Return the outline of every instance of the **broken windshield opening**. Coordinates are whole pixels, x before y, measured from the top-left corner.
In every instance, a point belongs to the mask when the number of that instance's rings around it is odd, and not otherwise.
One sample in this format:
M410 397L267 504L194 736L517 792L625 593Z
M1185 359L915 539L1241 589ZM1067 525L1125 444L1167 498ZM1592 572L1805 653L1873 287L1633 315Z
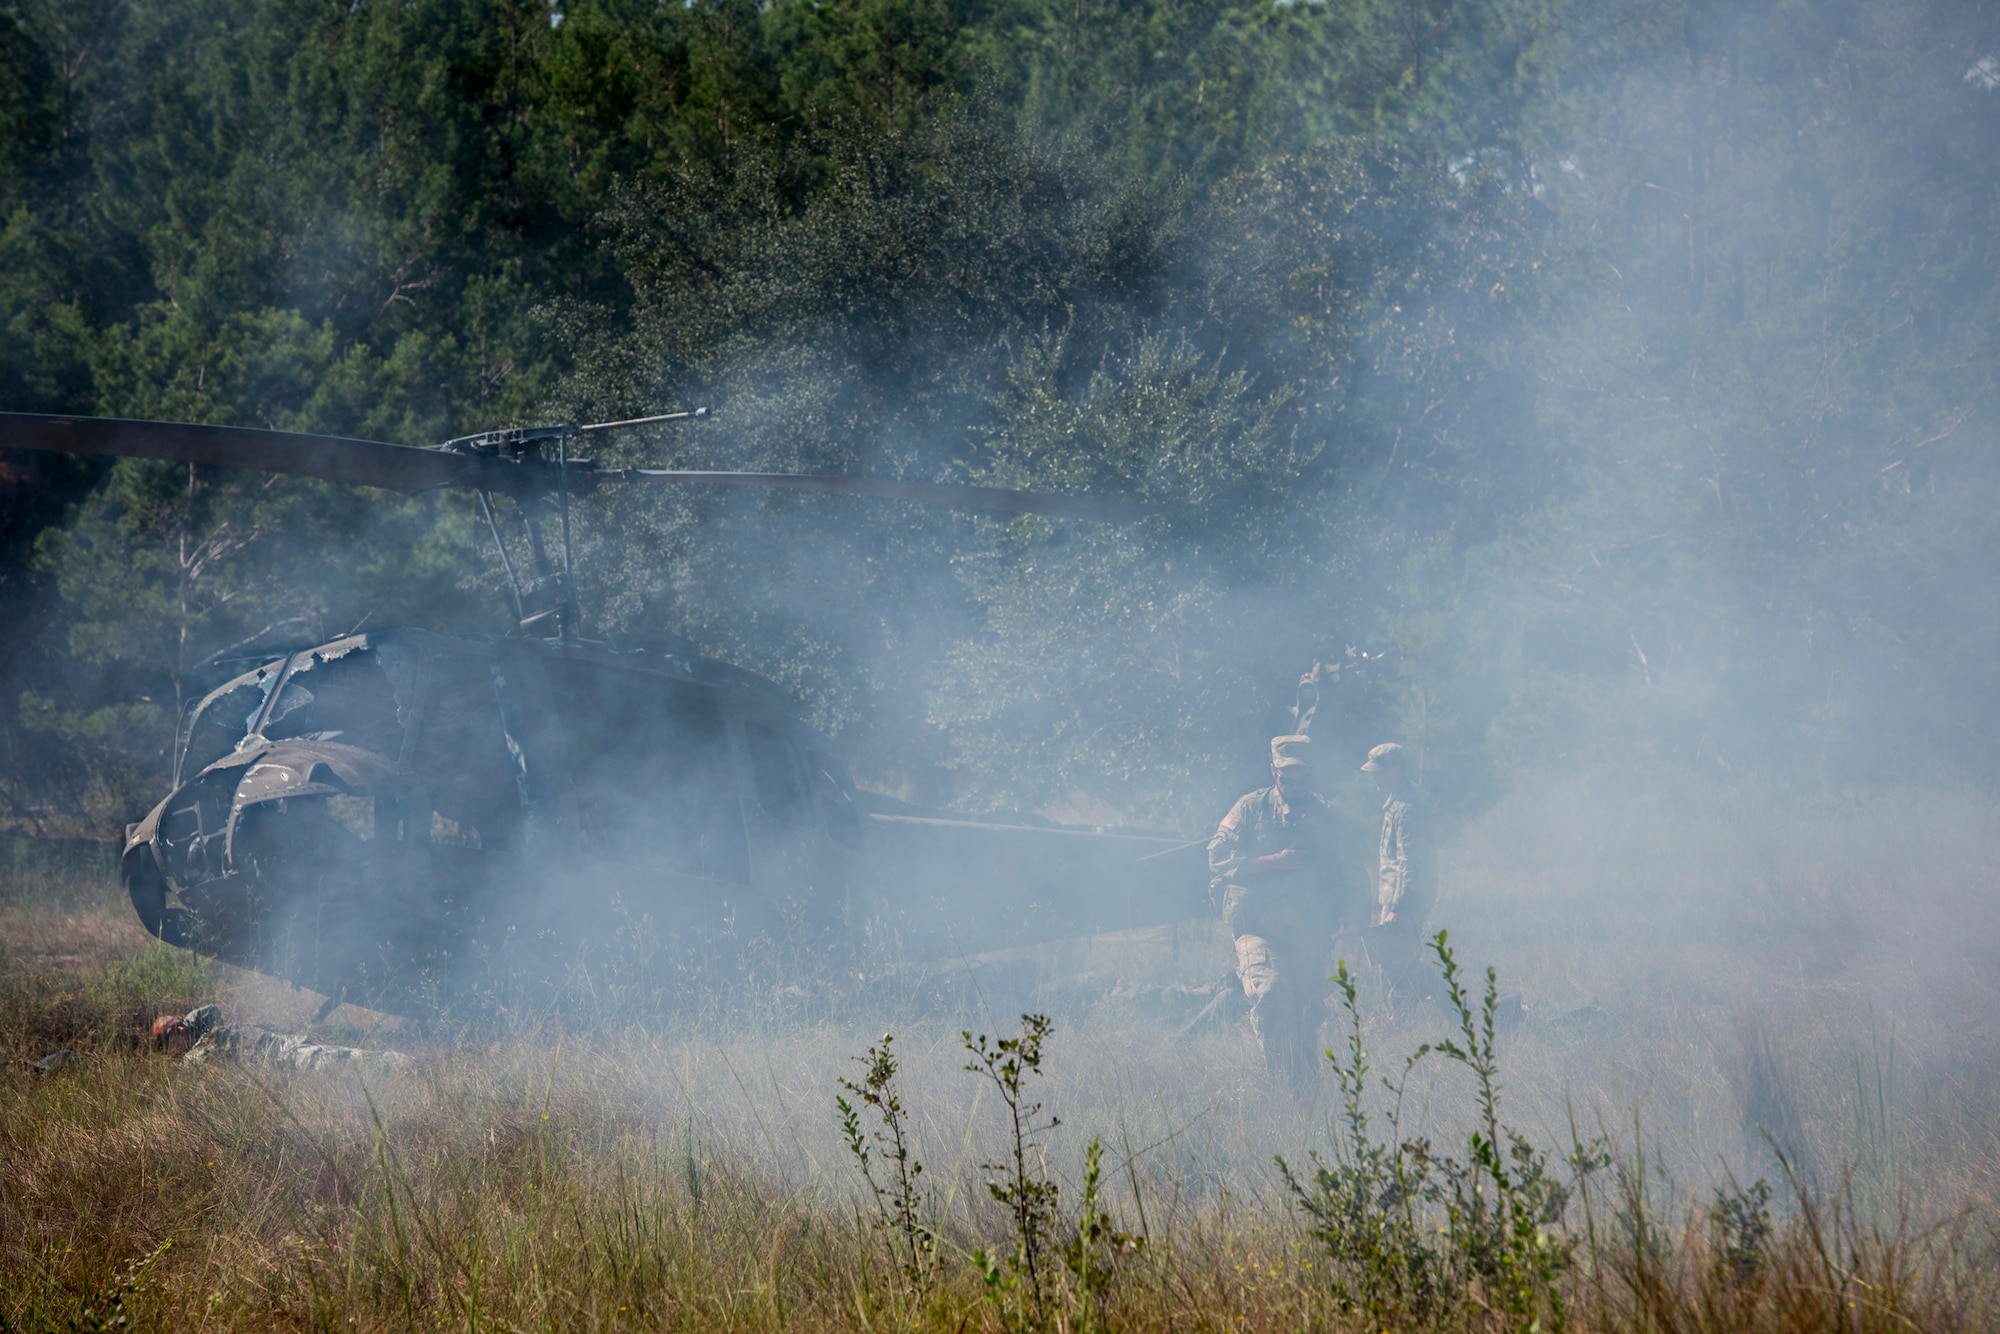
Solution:
M249 674L219 689L202 702L191 719L176 771L178 783L187 781L215 762L231 754L242 742L265 698L270 681L277 676L276 664L254 674Z
M402 711L381 653L350 641L347 645L316 650L295 658L264 718L261 734L272 740L311 738L336 741L369 750L395 762L401 755L403 731Z

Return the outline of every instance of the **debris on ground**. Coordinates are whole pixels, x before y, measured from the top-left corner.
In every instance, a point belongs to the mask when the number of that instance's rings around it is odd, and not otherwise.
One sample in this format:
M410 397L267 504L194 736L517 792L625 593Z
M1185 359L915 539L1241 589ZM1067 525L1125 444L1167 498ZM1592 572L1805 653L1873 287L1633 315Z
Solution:
M237 1060L296 1070L320 1070L349 1064L399 1070L409 1062L405 1054L391 1050L368 1050L314 1043L305 1035L279 1033L257 1026L224 1024L220 1007L206 1004L184 1016L163 1016L153 1024L153 1037L158 1048L187 1062L199 1064L220 1060Z
M321 1023L328 1019L335 1010L346 1000L346 987L341 987L332 994L328 996L309 1022L315 1024Z

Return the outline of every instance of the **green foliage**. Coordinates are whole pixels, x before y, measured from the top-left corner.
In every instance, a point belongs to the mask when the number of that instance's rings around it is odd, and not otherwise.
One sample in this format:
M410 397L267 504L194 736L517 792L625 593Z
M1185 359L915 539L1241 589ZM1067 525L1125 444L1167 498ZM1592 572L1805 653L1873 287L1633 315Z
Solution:
M146 1289L149 1272L173 1244L171 1239L158 1244L152 1251L129 1261L115 1282L67 1321L67 1328L75 1334L107 1334L132 1328L132 1320L125 1306Z
M1028 1328L1045 1328L1057 1293L1054 1268L1058 1252L1059 1186L1048 1174L1041 1156L1041 1137L1061 1124L1059 1117L1042 1118L1042 1103L1030 1100L1024 1083L1029 1075L1040 1077L1044 1042L1054 1026L1045 1014L1022 1014L1020 1035L991 1041L984 1034L962 1033L963 1046L972 1059L963 1068L988 1080L999 1095L1008 1121L1010 1137L1006 1159L982 1164L982 1170L1000 1175L987 1181L989 1196L1007 1211L1014 1229L1013 1247L1001 1258L980 1249L972 1258L984 1276L987 1297L1012 1324L1025 1320Z
M893 1035L887 1034L858 1059L867 1069L860 1083L842 1078L839 1085L875 1113L881 1125L866 1136L861 1127L859 1110L842 1095L834 1099L842 1117L842 1134L872 1196L877 1215L874 1227L882 1233L893 1261L912 1290L921 1293L930 1280L937 1239L924 1221L926 1193L922 1183L923 1166L911 1150L909 1118L896 1084L897 1063L892 1050ZM889 1177L878 1182L871 1166L871 1136Z
M95 988L97 998L108 1007L170 1010L184 1004L189 1008L209 994L215 982L215 967L191 952L153 941L108 963Z
M1411 1056L1393 1087L1398 1096L1388 1111L1389 1140L1374 1139L1364 1104L1371 1067L1362 1037L1354 977L1342 959L1333 978L1351 1023L1345 1057L1330 1058L1342 1096L1344 1116L1335 1158L1330 1164L1316 1159L1311 1182L1301 1180L1281 1157L1277 1164L1286 1183L1312 1221L1314 1234L1335 1261L1331 1279L1341 1309L1383 1319L1405 1316L1421 1319L1435 1315L1444 1300L1441 1258L1434 1250L1418 1212L1438 1194L1425 1177L1415 1146L1400 1141L1401 1089L1424 1052Z
M1494 1048L1498 994L1495 970L1487 969L1485 992L1476 1009L1444 931L1431 941L1459 1036L1420 1046L1383 1086L1390 1096L1387 1139L1375 1138L1364 1103L1371 1067L1362 1037L1355 979L1342 960L1334 979L1350 1023L1345 1055L1330 1056L1344 1104L1333 1161L1314 1156L1310 1179L1279 1158L1279 1170L1326 1252L1335 1299L1345 1312L1364 1315L1374 1324L1435 1328L1473 1304L1501 1316L1509 1329L1562 1328L1566 1315L1563 1280L1573 1265L1577 1239L1560 1229L1573 1191L1547 1153L1499 1121L1498 1063ZM1457 1063L1472 1075L1478 1124L1468 1133L1464 1160L1439 1153L1427 1138L1402 1138L1403 1099L1412 1073L1432 1054ZM1601 1145L1577 1146L1566 1162L1580 1180L1607 1164Z
M1043 1045L1054 1026L1045 1015L1023 1014L1020 1036L995 1040L966 1031L960 1036L970 1060L963 1068L993 1085L1007 1114L1010 1137L1006 1159L983 1164L990 1198L1005 1208L1014 1233L1012 1250L998 1255L981 1246L970 1256L988 1300L1007 1328L1102 1330L1105 1301L1121 1259L1140 1252L1146 1240L1120 1229L1102 1202L1103 1144L1096 1136L1084 1151L1080 1209L1071 1224L1061 1217L1059 1184L1048 1174L1042 1137L1062 1123L1055 1117L1042 1118L1042 1104L1029 1100L1025 1079L1042 1074ZM923 1297L933 1285L938 1237L922 1219L928 1205L908 1119L896 1082L898 1065L892 1050L893 1036L886 1035L856 1060L867 1068L860 1082L841 1077L838 1085L859 1102L836 1096L842 1136L875 1205L875 1223L907 1285L905 1295ZM880 1124L873 1132L863 1130L861 1107L872 1108ZM887 1177L878 1181L873 1164L879 1157Z
M1080 1209L1074 1232L1063 1247L1063 1261L1073 1280L1077 1301L1077 1329L1087 1332L1110 1327L1102 1323L1102 1304L1117 1272L1117 1261L1142 1251L1147 1239L1121 1230L1101 1203L1103 1159L1102 1139L1095 1136L1085 1150Z
M1719 1243L1714 1261L1719 1279L1738 1285L1748 1284L1757 1277L1767 1262L1767 1252L1772 1235L1769 1185L1761 1178L1747 1189L1732 1184L1727 1188L1717 1188L1707 1215L1712 1237Z
M793 686L829 730L855 736L863 773L879 782L923 753L930 725L949 728L960 793L976 801L1034 806L1078 791L1119 792L1120 804L1198 822L1219 797L1213 761L1266 728L1272 663L1339 651L1373 616L1353 581L1364 516L1328 491L1378 458L1422 487L1448 486L1433 454L1397 446L1412 409L1408 382L1478 380L1474 353L1392 313L1360 324L1348 302L1429 310L1439 296L1434 247L1411 253L1411 233L1450 196L1448 176L1384 151L1360 150L1283 165L1187 218L1169 193L1112 177L1075 140L1003 131L976 105L925 129L843 141L833 182L802 212L786 202L824 156L809 147L744 163L726 180L698 173L628 197L617 212L637 294L632 330L606 329L595 309L570 308L588 413L621 415L661 403L723 401L731 410L699 435L672 437L679 462L878 472L1132 494L1160 507L1158 518L1131 529L974 520L864 506L635 493L606 498L587 522L590 569L607 571L602 605L617 624L670 616L684 632ZM1472 464L1506 478L1496 428L1509 420L1492 402L1457 427L1452 443ZM1460 248L1511 228L1506 201L1465 200ZM1529 263L1530 236L1481 270L1488 288ZM1363 365L1394 367L1355 389L1340 387ZM1381 423L1364 442L1335 413ZM660 462L657 444L629 455Z
M862 0L858 3L216 0L24 0L0 10L0 408L199 418L427 443L489 425L711 403L712 427L623 444L619 460L830 470L1130 493L1160 512L1119 532L815 499L637 493L594 497L580 518L586 602L598 631L673 629L788 686L874 782L913 796L1040 808L1084 796L1140 819L1201 824L1229 797L1303 665L1357 643L1391 651L1384 707L1356 725L1410 743L1446 812L1471 810L1521 771L1637 759L1771 781L1837 782L1857 772L1994 775L1977 720L1997 697L1990 439L2000 401L1990 223L2000 131L1992 14L1941 0L1783 4L1231 0ZM19 811L58 805L109 826L144 804L178 708L228 670L217 655L361 622L505 628L499 578L462 508L140 466L0 464L0 602L26 648L0 672L0 788Z

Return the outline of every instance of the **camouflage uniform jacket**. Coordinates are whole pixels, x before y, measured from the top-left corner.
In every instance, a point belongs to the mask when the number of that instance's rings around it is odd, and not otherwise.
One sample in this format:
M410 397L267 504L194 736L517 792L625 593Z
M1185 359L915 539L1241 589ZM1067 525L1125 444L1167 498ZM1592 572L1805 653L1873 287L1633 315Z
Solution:
M1235 935L1253 934L1283 938L1302 930L1324 928L1330 932L1341 916L1337 817L1330 803L1316 792L1289 806L1272 786L1246 794L1225 814L1207 848L1214 892L1220 896L1225 923ZM1306 860L1299 868L1251 874L1246 871L1251 860L1291 848L1300 849Z
M1421 927L1435 901L1436 885L1435 860L1421 803L1410 794L1392 794L1384 801L1376 884L1376 923L1381 923L1387 914L1394 913L1399 923L1406 923L1413 928Z

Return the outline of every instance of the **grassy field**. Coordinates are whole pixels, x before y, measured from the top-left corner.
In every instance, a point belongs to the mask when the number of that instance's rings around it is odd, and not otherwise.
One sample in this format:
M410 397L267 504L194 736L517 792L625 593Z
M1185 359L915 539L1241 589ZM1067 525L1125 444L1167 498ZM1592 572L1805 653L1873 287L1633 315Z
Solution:
M1786 812L1662 797L1609 803L1578 788L1511 800L1446 850L1440 917L1472 982L1470 1034L1446 1002L1387 1009L1361 969L1355 1034L1336 1008L1323 1037L1344 1062L1356 1034L1374 1060L1367 1097L1350 1108L1332 1061L1316 1094L1299 1098L1267 1084L1237 1007L1192 1008L1229 967L1220 932L1200 922L994 960L960 1014L780 977L743 985L721 1011L655 1008L603 977L598 1005L454 1030L341 1008L314 1036L406 1051L409 1068L380 1075L178 1063L139 1040L155 1016L216 1000L237 1020L303 1032L321 998L148 943L117 896L104 854L83 846L11 845L0 909L0 1318L5 1328L1364 1329L1974 1330L2000 1327L1993 1218L2000 1194L1994 987L2000 928L1989 869L2000 849L2000 808L1980 796L1862 794ZM894 1032L903 1126L923 1170L914 1212L900 1221L884 1145L871 1146L885 1214L859 1174L833 1101L882 1032ZM1032 1209L1024 1213L1003 1086L968 1071L960 1029L1014 1037L1022 1007L1049 1009L1055 1026L1021 1094L1061 1120L1022 1159ZM1526 1014L1495 1032L1496 1137L1481 1111L1479 971L1491 963ZM1406 1055L1455 1034L1464 1060L1433 1052L1402 1077ZM1391 1130L1381 1075L1403 1079L1399 1128ZM65 1046L78 1057L46 1077L26 1063Z

